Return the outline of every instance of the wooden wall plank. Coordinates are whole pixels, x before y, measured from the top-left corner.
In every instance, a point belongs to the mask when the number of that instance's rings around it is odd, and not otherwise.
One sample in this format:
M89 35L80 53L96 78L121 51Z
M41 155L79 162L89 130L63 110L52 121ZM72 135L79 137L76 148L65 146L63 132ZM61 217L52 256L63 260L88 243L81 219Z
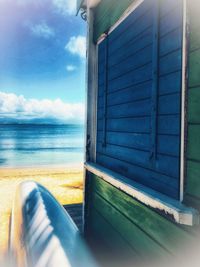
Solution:
M150 26L145 30L141 32L137 37L130 41L128 48L127 46L126 49L119 49L118 53L115 53L115 56L113 56L109 55L109 68L110 68L114 65L121 62L121 60L125 59L134 54L135 54L141 50L148 46L152 43L152 27Z
M189 177L188 181L187 182L186 188L186 192L190 194L192 196L200 198L200 162L197 162L189 160L188 163L187 173L187 177ZM199 201L200 203L200 200Z
M106 155L112 158L115 158L120 160L131 164L135 164L142 167L151 169L152 165L151 166L151 162L149 159L149 151L144 151L125 147L107 144L104 148L101 143L97 143L97 153L102 153L100 154ZM173 157L165 155L158 154L155 169L156 171L170 176L178 179L179 175L179 161L177 157ZM170 167L173 166L173 168Z
M178 50L160 58L160 75L165 75L169 73L175 72L181 70L182 62L182 50L180 49Z
M178 115L168 115L164 116L160 115L158 118L158 132L159 134L172 135L179 135L180 133L180 116Z
M119 233L134 250L143 257L145 258L162 256L167 254L167 251L163 248L143 231L140 227L136 226L133 222L126 217L119 211L115 208L108 202L102 198L99 194L94 193L93 196L92 201L95 208L103 217L107 219L114 229Z
M181 78L182 72L180 71L176 71L178 72L171 73L160 77L159 82L159 94L162 95L168 94L172 93L181 92Z
M121 118L126 117L124 118L133 117L139 117L148 116L150 112L150 101L148 98L147 100L143 100L132 103L133 102L117 105L108 107L107 113L107 117L110 118Z
M190 53L189 64L189 87L195 87L200 85L200 50L195 50L194 52Z
M90 238L96 239L98 240L98 244L101 244L101 246L105 246L103 251L108 250L110 254L110 255L117 256L117 253L120 253L121 256L126 255L124 256L130 255L134 258L138 258L138 254L131 247L126 241L113 227L110 223L108 219L106 219L100 214L96 210L94 206L90 202L91 211L89 215L88 226L89 228Z
M169 34L164 35L164 37L160 38L160 56L163 56L173 51L180 49L182 45L182 27L179 27L173 31L168 33Z
M152 8L152 0L151 0L147 2L149 3L143 3L134 11L134 15L133 13L129 16L121 23L121 27L116 28L113 32L110 40L111 40L112 43L117 40L122 33L124 33L124 31L127 31L134 28L142 18L146 17ZM114 4L117 5L118 3L118 2Z
M174 8L173 9L171 5L170 13L169 11L165 16L161 18L160 27L160 35L161 37L176 29L178 27L182 25L182 18L183 14L182 12L182 8L180 8L182 5L183 4L179 2L179 5L178 5Z
M123 34L123 38L121 38L121 35L118 35L118 42L116 39L110 46L110 54L111 56L117 51L120 49L123 49L124 47L125 46L135 38L136 38L141 35L142 32L146 30L151 26L153 22L152 17L153 13L153 9L151 8L146 14L137 21L136 25L132 25L131 30L128 29L122 30ZM117 29L118 28L116 28L111 35L111 39L112 41L112 37ZM122 28L120 24L120 28Z
M183 240L188 241L192 240L190 234L186 232L177 225L169 221L159 214L138 202L131 197L122 192L96 176L93 176L91 181L92 183L92 191L95 195L95 192L113 206L112 211L115 209L124 216L135 225L139 227L142 231L162 247L169 251L173 254L177 248ZM108 212L105 216L109 216ZM100 210L104 210L101 207Z
M175 0L177 1L171 0L160 0L160 11L161 17L167 16L170 12L178 7L180 7L181 3L182 5L182 0Z
M112 80L129 72L142 66L147 64L152 61L151 53L152 49L152 46L150 45L140 50L135 54L131 55L127 58L125 60L121 59L118 63L118 64L113 65L109 70L108 68L108 79L111 80Z
M119 132L107 132L107 143L112 145L116 145L124 147L139 149L141 150L148 151L150 150L150 136L147 134L143 134ZM170 135L172 136L166 135L158 135L158 153L171 156L179 157L180 139L178 135ZM102 132L100 131L97 133L99 142L103 141Z
M160 96L158 102L158 114L161 115L179 114L180 114L180 109L181 105L180 101L181 101L179 92L178 94L174 94L168 95Z
M136 85L140 85L138 84L146 82L150 80L151 80L152 76L151 75L152 65L153 64L149 63L129 72L109 82L108 87L108 92L113 92L124 89L131 86Z
M144 82L144 83L134 86L129 87L121 91L121 90L116 92L112 92L108 94L108 106L110 106L120 104L137 101L142 100L149 98L150 98L151 94L151 82Z
M195 124L193 125L189 125L188 134L188 150L187 155L190 160L193 160L200 161L200 126L199 124Z
M179 135L158 135L158 149L157 147L158 153L160 153L165 155L169 155L179 157L180 151L180 139Z
M196 87L189 90L188 97L189 97L188 102L189 113L188 116L188 121L191 123L200 124L200 87Z
M114 144L120 146L138 149L143 149L144 151L148 151L150 148L150 138L148 134L140 134L121 132L107 132L107 143L110 144ZM101 140L102 138L102 132L98 132L98 140Z
M200 23L198 22L197 26L196 24L191 30L190 35L190 51L194 51L200 48L200 33L199 29L200 25L199 25ZM199 17L198 20L199 21Z
M122 131L126 132L143 133L148 133L150 129L150 121L149 117L142 117L140 118L136 118L112 119L108 119L107 123L107 127L108 131L120 132Z

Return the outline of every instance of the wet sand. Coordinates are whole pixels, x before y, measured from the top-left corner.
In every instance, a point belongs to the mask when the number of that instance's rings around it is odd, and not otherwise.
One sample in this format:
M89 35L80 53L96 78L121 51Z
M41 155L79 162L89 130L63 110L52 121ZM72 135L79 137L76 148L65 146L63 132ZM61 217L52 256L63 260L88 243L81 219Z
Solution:
M83 200L83 171L81 167L73 167L69 168L63 167L57 167L51 168L47 167L39 168L30 168L8 169L4 168L0 169L0 263L7 250L8 242L8 238L9 220L13 201L16 188L18 184L26 180L31 180L40 183L46 187L54 196L61 204L70 204L81 203Z

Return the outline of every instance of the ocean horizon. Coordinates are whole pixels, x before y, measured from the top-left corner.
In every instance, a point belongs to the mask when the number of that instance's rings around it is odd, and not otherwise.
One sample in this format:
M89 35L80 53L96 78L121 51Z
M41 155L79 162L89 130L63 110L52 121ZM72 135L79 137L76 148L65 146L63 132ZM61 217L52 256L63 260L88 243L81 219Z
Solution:
M16 124L0 124L0 167L2 168L39 167L46 166L44 167L69 166L80 165L83 163L84 153L84 126L76 124L26 124L14 123Z

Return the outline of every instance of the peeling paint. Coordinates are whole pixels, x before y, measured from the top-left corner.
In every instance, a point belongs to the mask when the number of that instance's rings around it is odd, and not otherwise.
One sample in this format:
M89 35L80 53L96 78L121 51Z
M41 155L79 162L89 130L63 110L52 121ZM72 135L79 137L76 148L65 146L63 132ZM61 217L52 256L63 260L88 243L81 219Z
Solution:
M126 193L147 206L165 213L168 216L172 216L175 222L181 224L191 226L199 224L199 215L198 211L192 208L188 207L184 205L180 202L144 186L135 182L131 181L127 178L105 168L93 163L86 163L85 166L86 169L104 180L119 189Z

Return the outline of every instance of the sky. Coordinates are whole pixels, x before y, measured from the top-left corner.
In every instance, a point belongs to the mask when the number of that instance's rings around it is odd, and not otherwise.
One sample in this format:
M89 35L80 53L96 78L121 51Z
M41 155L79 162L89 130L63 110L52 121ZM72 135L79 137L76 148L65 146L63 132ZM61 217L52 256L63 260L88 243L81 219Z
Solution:
M0 123L15 122L29 122L45 120L48 121L76 122L83 121L84 116L85 84L86 46L86 23L79 16L75 16L76 12L76 0L0 0Z

